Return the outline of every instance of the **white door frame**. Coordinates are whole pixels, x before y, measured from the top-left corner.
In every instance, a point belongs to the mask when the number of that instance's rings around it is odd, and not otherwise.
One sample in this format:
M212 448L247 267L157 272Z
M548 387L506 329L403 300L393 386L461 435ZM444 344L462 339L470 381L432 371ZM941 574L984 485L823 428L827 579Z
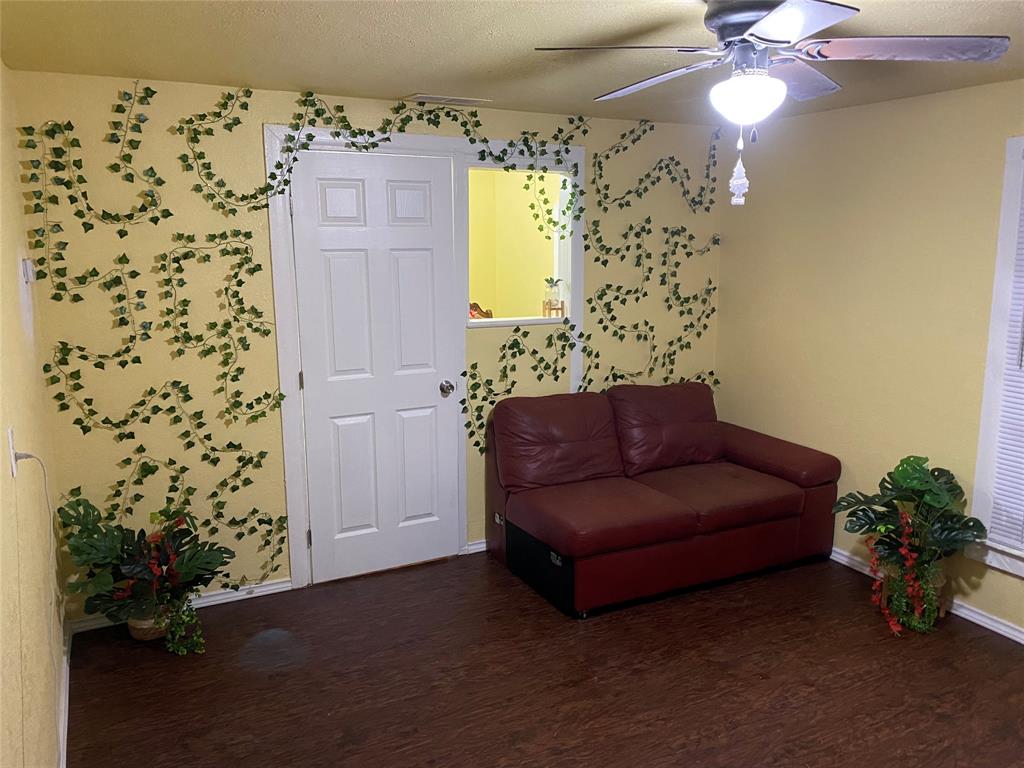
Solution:
M302 369L299 342L298 311L290 193L272 196L268 202L270 227L271 265L280 390L284 397L281 407L283 440L286 508L291 583L294 588L312 585L311 551L309 546L310 516L306 468L306 450L302 395L298 374ZM395 134L390 142L382 145L372 153L443 157L453 159L454 253L458 294L468 302L468 173L470 167L502 167L478 157L479 146L470 144L466 138L411 134ZM572 288L569 311L570 320L582 329L583 316L583 219L572 226ZM459 553L471 552L467 539L466 462L466 439L459 439L458 446ZM264 130L266 168L269 174L280 159L286 135L296 133L286 125L266 124ZM309 152L355 152L347 147L345 139L332 137L329 129L302 129L303 135L312 134ZM582 377L583 351L577 346L570 355L570 389L575 391ZM568 165L576 164L578 169L577 184L585 185L584 148L572 145L566 154ZM465 360L465 333L455 340L461 360ZM460 376L453 376L460 398L465 397L465 380ZM531 162L530 157L513 158L520 162Z

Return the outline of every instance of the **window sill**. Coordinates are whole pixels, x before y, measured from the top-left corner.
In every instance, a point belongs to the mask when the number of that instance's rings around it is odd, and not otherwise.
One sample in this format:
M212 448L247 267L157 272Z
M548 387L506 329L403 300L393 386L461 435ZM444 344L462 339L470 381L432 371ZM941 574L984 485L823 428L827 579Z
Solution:
M982 562L992 568L1024 578L1024 552L1016 551L1006 547L992 544L971 544L966 547L964 554L971 559Z
M522 317L518 318L496 318L468 319L466 326L469 329L477 328L498 327L534 326L537 325L561 325L567 322L567 318L563 317L553 317L549 318L541 317Z

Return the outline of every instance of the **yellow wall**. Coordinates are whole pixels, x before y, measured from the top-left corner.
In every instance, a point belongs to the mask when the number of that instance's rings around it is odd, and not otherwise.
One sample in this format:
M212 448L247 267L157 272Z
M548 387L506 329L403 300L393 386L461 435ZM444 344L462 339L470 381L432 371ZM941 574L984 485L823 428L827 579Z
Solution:
M186 148L182 137L169 131L182 117L212 109L224 89L193 84L142 82L158 91L149 105L136 165L153 168L168 182L159 190L173 217L154 226L147 223L131 227L127 238L118 238L113 227L100 225L84 234L65 202L61 203L72 270L89 265L108 270L122 252L141 274L132 286L147 290L142 316L158 322L165 305L154 269L159 255L174 247L173 232L194 233L199 238L234 227L252 231L253 260L264 269L248 278L243 296L273 319L267 212L261 210L225 217L190 190L196 177L182 172L177 158ZM203 410L215 443L237 442L249 449L269 452L262 469L251 473L253 483L228 496L227 515L243 514L255 506L273 518L285 514L280 412L254 424L225 424L214 418L224 403L216 393L217 357L172 356L166 332L154 331L152 339L137 346L143 364L97 370L83 366L82 380L99 413L119 416L148 389L176 379L188 382L194 400L189 407ZM16 71L10 75L19 100L19 124L37 126L50 119L73 121L93 205L119 211L138 201L139 185L129 185L107 170L116 147L103 141L118 92L133 85L120 79ZM72 422L74 412L59 413L51 401L45 413L54 444L55 489L63 491L80 484L85 494L97 501L105 498L112 482L126 474L118 465L139 443L156 459L174 459L189 466L198 517L210 516L204 498L231 470L202 464L196 449L186 451L175 427L162 416L135 427L135 439L119 443L109 431L98 428L84 436ZM262 123L286 123L296 110L294 93L257 91L236 130L203 138L201 146L216 169L238 192L256 187L265 180ZM111 325L109 296L93 287L79 304L48 301L47 281L39 281L34 293L41 309L40 340L46 354L61 339L99 351L115 349L125 334ZM702 178L710 130L696 127L661 126L609 162L606 180L617 193L629 187L660 159L672 154L684 160L696 180ZM683 202L678 188L666 178L631 208L600 216L606 244L616 246L626 225L652 215L656 229L645 241L656 261L665 237L657 227L687 223L703 243L717 230L717 212L692 214ZM195 325L223 316L217 291L224 279L225 265L215 256L209 264L190 265L185 274ZM247 399L278 386L275 338L249 335L251 347L243 356L245 374L237 385ZM486 135L504 140L518 137L525 129L549 137L567 118L487 109L479 113ZM663 305L664 291L654 278L650 297L617 312L624 323L646 317L657 325L659 342L677 335L681 321ZM594 341L603 361L598 380L615 364L624 370L640 369L648 357L646 345L629 336L624 343L598 331ZM222 539L239 552L231 575L253 580L267 577L267 552L259 550L252 536L236 542L227 530ZM468 333L467 360L493 372L499 347L512 329L479 329ZM468 452L469 541L483 536L482 475L479 456L471 445ZM624 264L614 257L607 268L588 263L585 279L588 293L604 283L638 284L641 275L630 255ZM676 377L714 367L714 325L678 359ZM356 126L374 126L389 113L390 102L328 97L329 103L341 103ZM585 140L588 177L591 154L613 145L634 123L596 120ZM716 251L686 261L680 272L684 293L695 291L717 274ZM516 392L567 391L568 380L533 382L525 371ZM164 496L166 474L147 479L140 511ZM285 555L269 578L284 578L289 574ZM534 329L530 341L542 347L546 331ZM459 127L443 124L436 134L459 135ZM3 143L7 150L15 138L8 131ZM415 122L410 130L432 130ZM47 397L60 390L50 386Z
M949 467L972 495L986 354L1006 138L1024 133L1024 80L809 115L764 124L760 142L744 156L752 188L745 207L731 210L724 218L719 361L723 384L718 398L722 417L832 452L844 461L841 491L875 488L880 477L906 454L929 455L934 465ZM1024 581L969 561L957 562L962 598L973 606L1024 627ZM837 522L836 546L864 553Z
M3 66L0 70L0 136L0 166L3 178L0 223L0 424L2 432L3 457L0 468L0 564L0 763L4 768L52 766L58 765L58 677L61 673L63 633L59 604L53 525L45 503L46 490L39 465L28 461L19 463L17 479L11 478L6 429L13 425L17 450L34 453L46 461L51 472L55 467L47 427L52 417L40 383L38 347L35 341L32 294L20 281L20 259L28 255L25 243L20 192L16 183L19 171L11 139L17 122L10 70Z
M523 171L506 172L502 170L472 169L470 173L470 242L469 255L470 299L493 311L495 317L535 317L541 315L546 286L544 280L554 274L555 242L547 228L541 231L530 207L535 201L534 187L526 189L528 173ZM559 174L549 173L540 187L556 201L562 178Z
M482 309L494 311L496 307L496 231L497 215L494 190L496 175L482 170L471 170L468 188L470 213L468 223L469 251L469 301L478 303Z

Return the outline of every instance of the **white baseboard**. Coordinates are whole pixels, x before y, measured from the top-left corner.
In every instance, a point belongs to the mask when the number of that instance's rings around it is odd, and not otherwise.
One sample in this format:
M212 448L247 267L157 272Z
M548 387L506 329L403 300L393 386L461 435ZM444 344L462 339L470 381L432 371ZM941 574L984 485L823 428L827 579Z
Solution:
M958 599L954 599L951 609L951 613L974 623L1024 645L1024 628L1018 626L963 602ZM866 562L847 551L835 548L831 552L831 559L854 570L870 576L870 569Z
M287 591L291 590L293 586L290 579L279 579L241 587L237 590L223 589L202 594L192 601L194 607L199 608Z
M70 660L72 637L72 632L69 626L65 626L63 638L61 666L58 675L57 685L58 689L58 746L59 768L66 768L67 760L67 754L69 711L70 681Z
M197 609L234 601L267 595L290 590L295 587L290 579L281 579L245 586L237 590L223 589L205 593L193 599L193 604ZM70 635L110 625L110 621L102 615L87 615L71 621L68 626ZM460 555L473 554L486 551L486 540L478 540L467 543L460 551Z
M112 624L105 616L98 614L91 614L73 620L69 622L69 632L72 636L81 632L87 631L98 628L108 626Z
M291 590L293 586L289 579L281 579L242 587L237 590L224 589L207 592L193 599L193 607L200 608ZM110 626L111 622L105 617L101 615L88 615L70 622L69 630L71 635L105 626Z
M870 571L869 564L860 558L845 550L833 548L831 555L831 559L854 570L858 571L866 575L870 575Z
M983 627L1024 645L1024 628L1018 626L954 598L951 613Z

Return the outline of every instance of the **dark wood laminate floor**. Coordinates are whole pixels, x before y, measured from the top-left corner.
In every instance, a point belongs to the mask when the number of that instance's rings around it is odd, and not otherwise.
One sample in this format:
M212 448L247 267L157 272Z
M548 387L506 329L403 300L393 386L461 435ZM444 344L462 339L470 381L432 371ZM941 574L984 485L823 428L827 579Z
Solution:
M123 628L95 630L75 637L71 662L69 768L122 767L348 766L373 768L527 766L798 768L849 767L1009 768L1024 765L1024 647L953 616L933 635L893 639L869 603L869 581L835 563L819 563L680 595L577 622L564 617L483 554L204 609L207 654L180 659L128 639Z

